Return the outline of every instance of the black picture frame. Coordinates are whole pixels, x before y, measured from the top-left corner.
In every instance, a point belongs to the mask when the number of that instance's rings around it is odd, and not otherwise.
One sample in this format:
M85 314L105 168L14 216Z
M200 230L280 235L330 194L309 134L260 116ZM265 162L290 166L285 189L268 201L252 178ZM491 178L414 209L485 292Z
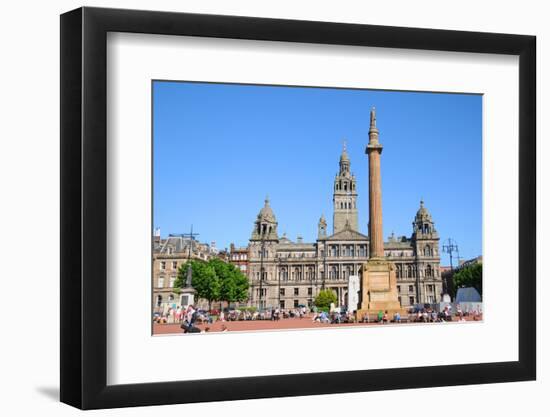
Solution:
M61 320L61 401L82 409L90 409L323 394L532 380L536 378L536 61L536 38L531 36L334 23L178 13L95 8L84 7L61 15ZM515 55L519 56L519 243L519 361L508 362L266 376L119 385L108 386L106 382L107 368L107 167L106 52L108 32L120 32L328 44Z

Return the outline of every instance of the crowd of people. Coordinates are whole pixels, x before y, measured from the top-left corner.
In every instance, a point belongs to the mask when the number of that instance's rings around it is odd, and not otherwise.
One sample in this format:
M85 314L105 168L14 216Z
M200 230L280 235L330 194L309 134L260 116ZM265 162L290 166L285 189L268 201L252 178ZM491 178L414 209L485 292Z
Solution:
M351 312L344 309L338 309L317 311L317 308L310 309L304 306L297 307L293 309L283 309L274 307L263 311L259 311L251 309L227 309L219 311L215 310L209 311L199 309L193 305L185 307L170 308L163 314L154 315L154 322L158 324L180 324L185 333L193 333L206 332L210 330L209 326L216 321L226 322L235 321L266 320L277 321L283 319L302 319L306 317L311 318L312 322L330 324L353 323L398 323L407 322L428 323L458 321L466 321L468 317L475 321L482 320L482 312L476 309L464 311L457 305L454 314L449 304L440 312L427 305L423 308L411 308L406 316L402 317L399 311L390 313L381 310L376 313L366 314L359 317L356 311ZM207 325L201 330L197 325L199 324ZM222 331L227 331L227 326L222 325Z
M210 324L216 321L238 321L261 320L276 320L292 318L304 318L310 310L305 307L300 307L292 309L288 309L272 308L264 311L260 311L248 309L237 309L213 310L209 311L197 309L196 306L191 305L186 308L177 307L173 308L169 307L165 313L158 313L154 315L153 321L158 324L168 324L181 323L189 319L194 314L197 322Z

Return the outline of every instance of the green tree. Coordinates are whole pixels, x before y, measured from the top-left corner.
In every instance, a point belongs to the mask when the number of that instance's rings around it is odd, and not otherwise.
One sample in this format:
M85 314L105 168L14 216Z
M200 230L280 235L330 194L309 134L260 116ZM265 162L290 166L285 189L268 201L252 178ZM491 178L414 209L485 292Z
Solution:
M220 258L212 258L207 262L196 260L192 260L180 267L174 287L181 289L186 285L187 275L189 264L192 268L192 285L196 292L197 297L208 301L210 310L213 301L224 301L228 303L246 301L248 297L248 293L249 283L247 277L237 268L234 265L223 262Z
M188 268L192 266L192 286L196 292L197 297L207 300L210 310L212 302L220 299L221 281L217 275L214 267L208 263L196 260L191 260L179 267L177 278L174 284L174 287L183 288L186 284Z
M337 296L335 292L329 289L324 289L326 290L321 290L317 296L316 297L314 302L315 306L319 308L319 309L326 310L330 307L331 303L336 303L337 301Z
M482 296L482 263L478 263L465 267L460 270L453 275L453 281L454 293L456 294L457 289L463 287L474 287Z
M246 276L235 266L231 264L223 262L223 261L217 258L213 258L207 263L212 266L216 272L217 277L220 279L220 295L219 300L229 303L246 301L248 297L249 282Z

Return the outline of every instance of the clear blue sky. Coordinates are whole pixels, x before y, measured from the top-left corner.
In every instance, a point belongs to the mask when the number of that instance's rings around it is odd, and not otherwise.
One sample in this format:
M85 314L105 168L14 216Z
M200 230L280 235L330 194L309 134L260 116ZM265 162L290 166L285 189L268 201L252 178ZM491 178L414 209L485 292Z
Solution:
M482 96L472 95L315 88L260 86L155 81L153 85L154 185L154 227L161 227L161 235L188 232L192 223L202 242L215 241L220 249L233 242L240 247L247 244L257 214L268 194L279 225L278 230L294 240L298 234L311 243L316 239L318 218L324 213L332 232L332 190L344 138L357 182L360 231L367 234L368 214L368 162L364 151L368 140L370 107L376 107L380 140L384 147L382 155L382 183L384 235L411 235L413 219L422 197L433 217L442 242L451 236L460 247L460 256L466 259L481 255L482 176ZM446 254L441 263L447 266L449 260Z

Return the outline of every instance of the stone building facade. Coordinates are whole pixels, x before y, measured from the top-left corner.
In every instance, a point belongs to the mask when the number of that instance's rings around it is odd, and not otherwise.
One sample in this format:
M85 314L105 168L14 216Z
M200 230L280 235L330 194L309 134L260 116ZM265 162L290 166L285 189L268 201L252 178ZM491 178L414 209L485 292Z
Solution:
M182 300L183 295L174 289L174 285L177 275L179 267L183 265L190 259L197 259L207 261L212 257L219 255L218 251L207 244L201 243L179 235L170 235L164 239L160 237L160 233L156 232L153 241L153 248L152 267L153 275L152 279L153 293L153 308L154 312L164 312L168 307L186 305L185 300Z
M234 265L245 275L247 275L248 269L248 260L249 252L248 247L237 247L232 243L231 243L229 252L228 257L228 262Z
M265 308L278 306L288 309L303 305L311 306L316 295L323 288L332 289L337 294L339 306L346 305L349 276L360 275L362 265L369 259L369 237L359 231L357 204L358 195L354 176L350 170L350 160L344 147L340 160L340 168L333 185L333 233L328 236L326 219L322 215L318 223L318 235L315 242L305 244L300 237L295 242L277 232L278 223L268 198L257 216L248 246L248 275L250 282L250 305ZM384 244L384 254L396 267L399 300L403 308L416 304L440 302L442 294L442 282L440 274L439 236L430 213L422 200L412 223L412 234L408 237L391 235Z

